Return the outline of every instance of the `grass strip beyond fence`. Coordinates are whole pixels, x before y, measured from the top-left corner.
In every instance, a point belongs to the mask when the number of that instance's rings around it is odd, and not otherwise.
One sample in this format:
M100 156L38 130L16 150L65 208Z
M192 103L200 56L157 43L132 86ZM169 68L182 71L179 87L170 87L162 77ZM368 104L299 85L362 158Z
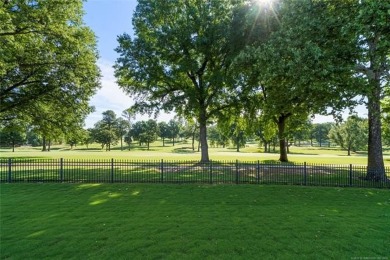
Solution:
M0 159L0 182L61 182L84 183L196 183L219 184L275 184L317 186L338 186L390 188L390 183L386 181L369 181L365 179L367 170L366 166L354 165L332 165L303 163L299 164L267 162L214 161L203 163L196 161L175 161L153 160L149 161L125 160L93 160L59 159ZM385 168L387 176L390 176L390 167Z

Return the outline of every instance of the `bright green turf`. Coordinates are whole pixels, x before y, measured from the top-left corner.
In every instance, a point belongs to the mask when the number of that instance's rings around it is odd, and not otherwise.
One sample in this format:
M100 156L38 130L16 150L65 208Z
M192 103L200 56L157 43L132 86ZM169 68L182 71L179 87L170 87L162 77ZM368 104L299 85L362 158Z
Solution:
M344 188L334 188L242 185L202 186L190 185L58 184L1 184L1 231L1 259L362 259L366 257L373 259L387 259L390 255L389 247L390 221L390 190Z
M41 152L39 147L37 148L25 147L17 148L15 153L11 152L10 149L0 149L0 157L14 157L55 158L78 159L109 159L113 158L117 159L140 160L200 160L200 152L193 152L188 143L177 143L174 147L169 144L163 148L161 142L156 142L151 145L151 150L147 151L145 147L133 146L131 151L125 150L120 152L120 147L116 146L112 151L108 152L101 149L99 145L92 145L88 151L84 146L71 150L66 146L54 146L51 152ZM367 165L367 152L354 153L350 156L347 156L347 152L336 148L318 147L302 147L292 146L290 148L289 161L297 163L301 163L305 162L310 163L337 164L356 164ZM257 144L250 144L238 153L234 148L214 148L210 147L209 151L210 155L210 159L218 161L233 161L237 159L241 161L277 161L279 157L279 153L263 153ZM390 150L384 150L384 156L385 164L390 166Z

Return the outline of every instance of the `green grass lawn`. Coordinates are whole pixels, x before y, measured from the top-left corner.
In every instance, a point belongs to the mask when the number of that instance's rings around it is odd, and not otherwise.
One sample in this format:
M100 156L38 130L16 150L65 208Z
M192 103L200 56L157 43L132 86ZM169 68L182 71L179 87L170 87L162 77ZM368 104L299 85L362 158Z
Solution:
M388 259L390 255L390 190L370 189L240 185L165 185L85 184L1 184L0 231L1 259L225 259L368 259Z
M146 151L146 147L140 147L134 144L131 151L125 150L121 151L119 146L115 146L113 150L108 152L101 149L99 145L91 145L89 150L84 146L77 147L71 151L68 146L54 146L51 152L41 152L39 147L34 148L30 147L18 147L14 153L9 149L0 149L0 157L6 158L10 157L17 158L54 158L77 159L109 159L148 160L200 160L200 153L191 149L189 143L178 142L174 147L169 143L164 148L161 142L157 141L151 145L150 151ZM367 152L354 153L350 156L347 156L347 152L333 147L302 147L292 146L290 148L289 161L296 163L301 163L305 162L310 163L335 164L352 164L367 165ZM248 145L239 152L235 152L235 148L209 148L210 159L217 161L234 161L237 159L241 161L276 161L280 158L278 153L263 153L257 144L253 143ZM390 165L390 150L384 150L384 160L386 165Z

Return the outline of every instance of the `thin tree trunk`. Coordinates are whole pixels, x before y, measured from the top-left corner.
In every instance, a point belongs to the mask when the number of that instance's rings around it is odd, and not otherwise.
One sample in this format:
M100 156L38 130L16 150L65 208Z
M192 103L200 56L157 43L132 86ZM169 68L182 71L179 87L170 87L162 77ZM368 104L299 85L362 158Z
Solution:
M290 153L290 148L289 150L290 144L289 146L289 141L287 138L286 143L287 149L287 153Z
M194 142L195 144L195 130L192 134L192 150L195 151Z

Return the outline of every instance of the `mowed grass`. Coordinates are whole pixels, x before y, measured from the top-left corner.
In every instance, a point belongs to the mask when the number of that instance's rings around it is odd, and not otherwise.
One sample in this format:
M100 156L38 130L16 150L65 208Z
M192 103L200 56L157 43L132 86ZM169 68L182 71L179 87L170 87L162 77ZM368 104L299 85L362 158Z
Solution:
M221 259L369 259L388 259L390 255L390 190L368 189L241 185L160 185L88 184L1 184L1 250L0 254L2 259Z
M97 144L91 145L87 150L85 146L76 147L72 150L67 146L53 146L51 152L41 152L41 147L18 147L14 153L9 149L0 149L0 157L5 158L52 158L57 159L61 158L70 159L110 159L112 158L120 160L176 160L181 161L192 160L199 160L201 156L196 148L194 152L188 142L178 142L174 147L168 142L164 148L159 140L158 141L151 144L150 151L147 150L145 146L140 146L133 144L130 152L126 146L122 152L119 146L115 146L111 151L106 151ZM305 162L309 163L328 164L344 164L367 165L367 152L352 153L352 156L347 156L347 152L334 147L304 147L290 146L289 160L294 163L301 163ZM219 148L209 147L210 160L218 161L278 161L279 155L277 151L274 153L263 153L259 145L255 143L251 143L237 153L233 147L223 148ZM386 165L390 165L390 150L384 150L384 161Z

